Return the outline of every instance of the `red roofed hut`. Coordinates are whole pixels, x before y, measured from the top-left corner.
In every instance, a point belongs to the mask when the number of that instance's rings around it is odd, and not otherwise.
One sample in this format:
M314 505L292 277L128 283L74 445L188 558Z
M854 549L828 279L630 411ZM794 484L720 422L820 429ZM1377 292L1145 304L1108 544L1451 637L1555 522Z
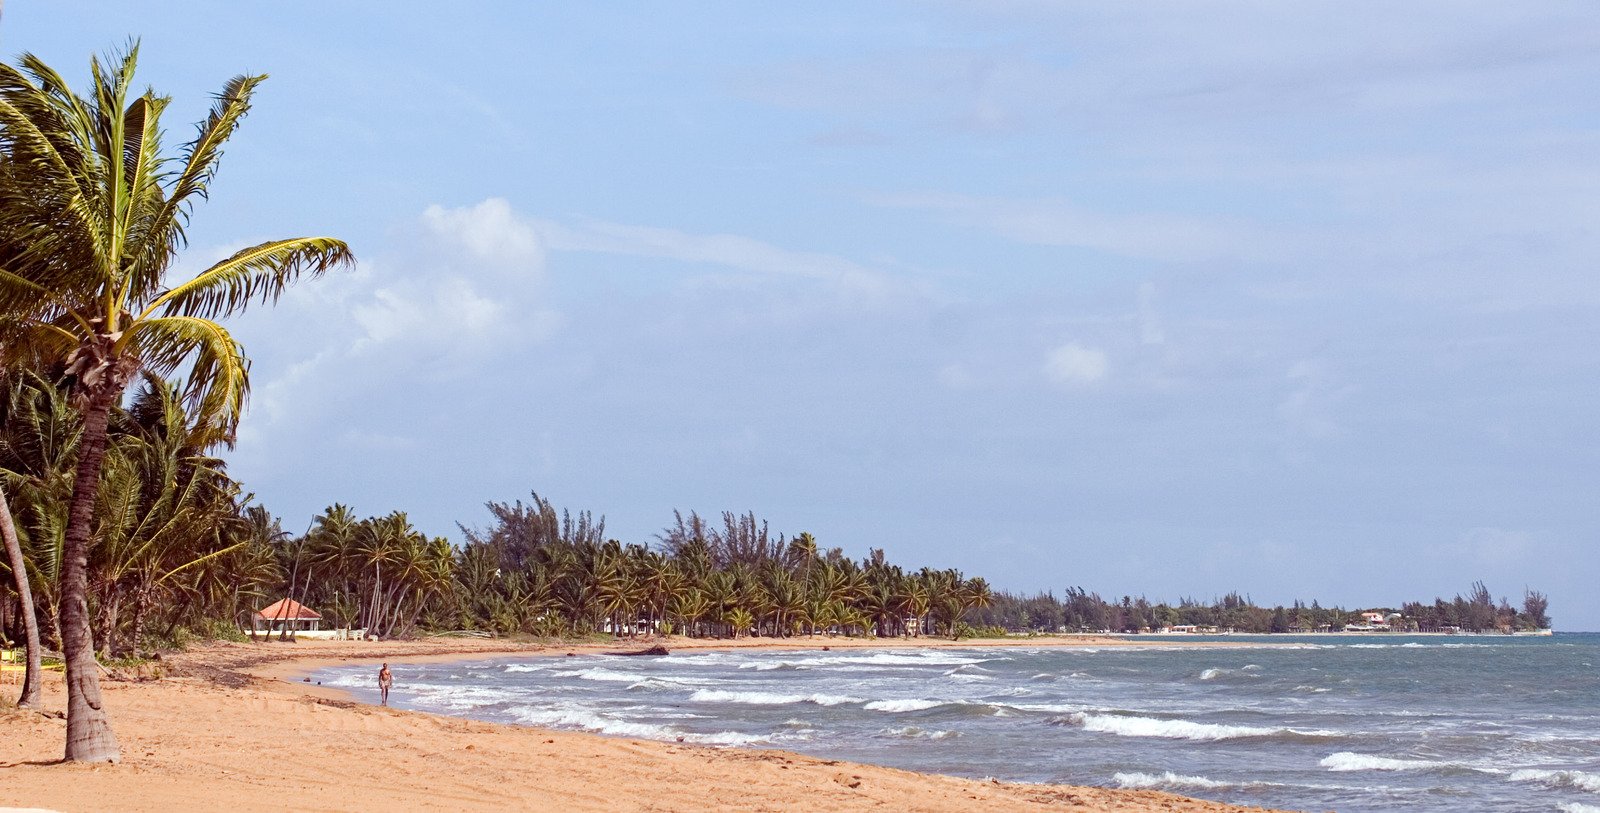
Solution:
M315 631L319 629L322 616L318 613L291 599L285 598L267 606L256 613L254 617L254 626L256 631L278 632L285 631Z

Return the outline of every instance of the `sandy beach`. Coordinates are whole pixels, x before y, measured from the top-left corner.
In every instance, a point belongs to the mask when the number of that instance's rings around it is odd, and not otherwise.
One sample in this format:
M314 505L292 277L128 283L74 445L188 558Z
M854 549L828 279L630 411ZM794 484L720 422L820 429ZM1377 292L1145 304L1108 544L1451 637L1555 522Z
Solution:
M170 656L137 674L123 674L103 685L124 752L121 765L58 765L65 721L54 716L9 711L2 719L7 736L0 740L0 805L69 811L206 809L255 810L397 810L681 811L1033 810L1213 812L1255 810L1151 791L1011 784L929 775L768 750L717 748L502 725L357 704L336 690L301 682L301 676L322 666L357 662L441 660L512 655L553 656L626 650L646 644L589 643L567 647L453 639L415 642L318 642L210 645ZM1061 636L1008 641L878 641L827 639L663 642L671 649L981 646L1140 646L1140 642L1094 637ZM58 678L47 682L47 706L54 713L65 707Z

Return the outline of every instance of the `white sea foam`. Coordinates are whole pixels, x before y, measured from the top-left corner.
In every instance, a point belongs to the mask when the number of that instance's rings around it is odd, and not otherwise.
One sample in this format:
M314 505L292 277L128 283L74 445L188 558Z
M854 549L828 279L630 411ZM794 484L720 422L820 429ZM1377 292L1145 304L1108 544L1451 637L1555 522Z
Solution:
M754 691L738 691L702 689L693 693L689 698L690 702L724 703L755 705L784 705L806 703L829 706L863 702L861 698L815 693L807 695L788 694Z
M1119 787L1137 789L1182 788L1216 789L1230 787L1230 783L1209 779L1204 777L1183 775L1168 771L1161 774L1154 774L1135 772L1118 772L1112 777Z
M1571 802L1559 804L1558 809L1563 813L1600 813L1600 806L1589 805L1580 803L1574 803Z
M917 711L933 708L943 705L950 701L924 699L895 699L874 701L866 703L864 708L868 710L895 713Z
M1201 681L1208 681L1223 679L1235 679L1239 678L1258 679L1261 666L1250 664L1236 670L1218 667L1213 667L1203 670L1198 676Z
M623 682L634 683L640 681L643 676L635 673L626 673L600 667L595 667L584 669L553 672L554 677L575 677L585 680L605 682Z
M1537 782L1551 787L1577 789L1593 793L1600 793L1600 773L1595 773L1573 770L1521 769L1511 773L1508 778L1513 781L1524 782Z
M745 746L759 744L767 744L772 742L772 737L768 735L754 735L728 731L711 734L687 734L681 735L686 741L704 744L735 746Z
M1321 760L1319 765L1332 771L1393 771L1424 770L1448 767L1451 763L1425 760L1394 758L1350 752L1337 752Z
M1284 736L1321 737L1338 736L1336 732L1314 731L1298 731L1293 729L1199 723L1185 720L1171 720L1133 716L1077 713L1066 716L1065 721L1091 731L1133 737L1147 737L1201 741Z
M619 720L587 710L578 708L551 709L545 708L520 708L512 711L513 717L519 722L530 725L583 730L613 735L654 739L665 739L679 735L675 729L657 724Z
M929 651L908 653L900 652L877 652L860 655L824 655L793 660L796 665L819 666L856 665L879 666L960 666L981 664L989 659Z
M916 727L895 728L884 729L882 733L886 736L913 739L946 739L960 736L959 732L951 730L923 729Z
M509 673L527 673L545 671L548 667L542 664L510 664L505 667L504 672Z

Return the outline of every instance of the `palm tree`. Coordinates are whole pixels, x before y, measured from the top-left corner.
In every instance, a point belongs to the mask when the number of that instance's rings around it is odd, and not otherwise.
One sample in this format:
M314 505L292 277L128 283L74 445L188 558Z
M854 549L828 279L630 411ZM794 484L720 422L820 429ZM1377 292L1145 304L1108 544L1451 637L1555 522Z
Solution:
M42 662L42 650L35 607L30 586L30 580L10 507L3 490L0 490L0 535L3 539L8 560L19 596L20 608L25 628L26 642L26 668L22 690L16 705L26 708L40 706Z
M176 157L162 153L160 117L170 100L151 91L132 96L138 49L134 43L121 58L91 60L93 91L87 99L75 93L58 73L32 54L22 56L19 67L0 66L0 313L21 316L0 324L0 346L9 357L31 360L38 369L63 364L84 422L65 536L60 612L68 694L67 761L117 761L120 753L100 696L87 603L87 557L100 472L106 449L108 415L136 373L145 368L163 377L188 367L185 395L214 444L230 442L248 389L247 362L238 343L215 319L239 313L254 301L271 302L302 275L313 276L353 261L345 243L325 237L278 240L243 249L189 280L169 287L166 281L196 199L205 199L226 141L236 130L264 76L239 76L227 82L195 137Z

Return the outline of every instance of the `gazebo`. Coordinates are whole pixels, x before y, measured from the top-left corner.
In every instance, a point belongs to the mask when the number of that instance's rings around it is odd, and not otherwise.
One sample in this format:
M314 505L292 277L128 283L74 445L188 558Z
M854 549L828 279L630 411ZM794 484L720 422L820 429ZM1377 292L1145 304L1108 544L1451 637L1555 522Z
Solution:
M254 614L254 627L256 631L276 632L289 631L315 631L319 629L321 618L320 614L291 599L286 598L271 604Z

